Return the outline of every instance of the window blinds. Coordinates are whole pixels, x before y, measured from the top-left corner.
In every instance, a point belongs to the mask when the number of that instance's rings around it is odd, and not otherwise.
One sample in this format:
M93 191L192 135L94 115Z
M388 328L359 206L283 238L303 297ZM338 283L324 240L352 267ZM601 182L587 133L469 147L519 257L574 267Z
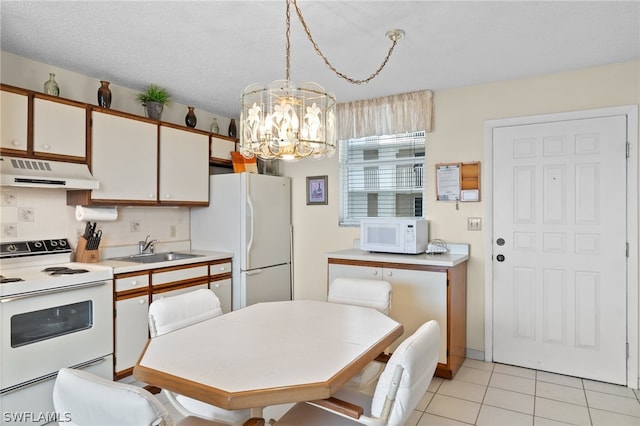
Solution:
M362 217L423 217L425 141L425 131L394 135L368 137L341 141L339 147L341 192L340 225L357 225Z

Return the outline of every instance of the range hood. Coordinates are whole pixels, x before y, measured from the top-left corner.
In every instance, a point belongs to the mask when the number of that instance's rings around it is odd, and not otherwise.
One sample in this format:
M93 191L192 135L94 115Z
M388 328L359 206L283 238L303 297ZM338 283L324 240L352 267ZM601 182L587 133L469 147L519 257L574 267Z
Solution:
M99 182L91 174L86 164L70 163L55 161L2 156L0 159L0 185L5 186L17 186L26 187L49 188L82 189L99 189Z

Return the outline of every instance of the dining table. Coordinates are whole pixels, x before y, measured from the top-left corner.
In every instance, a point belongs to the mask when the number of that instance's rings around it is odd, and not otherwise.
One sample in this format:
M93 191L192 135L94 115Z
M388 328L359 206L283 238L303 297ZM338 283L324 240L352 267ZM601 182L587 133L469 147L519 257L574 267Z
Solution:
M142 382L230 410L248 408L259 414L264 407L281 404L329 398L403 334L403 325L372 308L310 300L294 300L259 303L167 333L149 340L133 371L134 376Z

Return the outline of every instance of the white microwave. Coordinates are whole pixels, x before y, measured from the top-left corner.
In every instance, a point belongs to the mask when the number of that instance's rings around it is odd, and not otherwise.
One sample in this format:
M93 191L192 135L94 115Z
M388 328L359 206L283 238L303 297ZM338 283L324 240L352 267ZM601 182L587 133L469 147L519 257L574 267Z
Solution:
M366 218L361 221L360 230L360 249L365 251L378 252L410 254L417 254L425 252L427 248L428 238L428 222L426 219L380 218Z

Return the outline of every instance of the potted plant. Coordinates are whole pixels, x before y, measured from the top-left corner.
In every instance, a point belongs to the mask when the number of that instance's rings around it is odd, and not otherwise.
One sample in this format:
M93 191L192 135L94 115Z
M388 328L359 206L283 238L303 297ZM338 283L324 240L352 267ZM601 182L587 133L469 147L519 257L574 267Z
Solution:
M145 91L139 94L136 99L145 107L149 118L160 120L164 106L165 105L169 105L171 101L169 93L166 89L153 84L152 84L147 87Z

